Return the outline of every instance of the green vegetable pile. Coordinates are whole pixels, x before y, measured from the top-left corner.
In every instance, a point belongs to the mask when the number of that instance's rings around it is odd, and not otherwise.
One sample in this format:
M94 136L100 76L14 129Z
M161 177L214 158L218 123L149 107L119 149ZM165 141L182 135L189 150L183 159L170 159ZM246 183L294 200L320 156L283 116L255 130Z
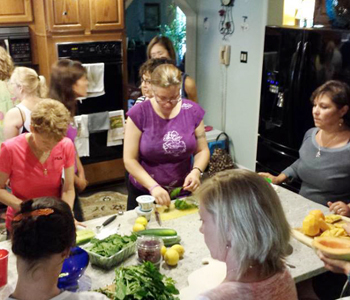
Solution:
M135 242L137 238L137 237L134 233L130 236L122 236L118 234L114 234L102 240L95 239L95 238L89 242L93 245L88 248L89 252L90 251L105 257L109 257L115 254L120 251L120 250L129 246L130 244Z
M175 208L179 210L185 210L195 208L199 207L193 202L191 202L184 200L177 199L175 202Z
M116 268L115 288L115 292L104 290L98 290L111 299L116 300L131 300L138 299L149 300L153 299L162 300L179 300L179 298L174 296L179 294L179 291L176 289L174 280L161 274L157 268L152 263L147 261L141 265Z

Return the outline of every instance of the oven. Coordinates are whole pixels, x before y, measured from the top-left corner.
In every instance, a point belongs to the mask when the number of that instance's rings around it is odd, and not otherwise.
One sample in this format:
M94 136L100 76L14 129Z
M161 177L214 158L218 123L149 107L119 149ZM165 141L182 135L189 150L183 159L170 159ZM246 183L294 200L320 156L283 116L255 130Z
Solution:
M31 47L29 27L27 26L16 26L14 27L0 27L0 46L5 48L12 58L15 65L19 65L23 66L32 67L32 62Z
M57 44L57 51L59 59L68 58L66 59L77 60L84 64L95 63L104 63L104 84L105 94L101 96L87 98L78 102L77 115L119 110L123 109L123 49L121 41L96 41L98 42L64 43ZM122 158L123 150L123 145L107 147L107 131L103 131L89 134L89 142L90 156L85 157L81 157L81 162L85 165L109 161Z

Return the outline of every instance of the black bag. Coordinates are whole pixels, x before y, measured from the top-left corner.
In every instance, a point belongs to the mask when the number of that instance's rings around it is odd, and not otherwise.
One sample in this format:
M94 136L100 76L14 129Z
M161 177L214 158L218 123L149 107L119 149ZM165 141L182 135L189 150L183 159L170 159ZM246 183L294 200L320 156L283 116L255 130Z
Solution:
M225 147L224 149L220 148L217 146L215 147L213 153L210 158L208 171L208 175L211 177L217 173L218 172L223 171L228 169L232 169L236 168L231 156L230 157L229 150L229 139L228 135L224 132L221 132L216 139L216 145L221 135L224 135L226 139L225 140Z

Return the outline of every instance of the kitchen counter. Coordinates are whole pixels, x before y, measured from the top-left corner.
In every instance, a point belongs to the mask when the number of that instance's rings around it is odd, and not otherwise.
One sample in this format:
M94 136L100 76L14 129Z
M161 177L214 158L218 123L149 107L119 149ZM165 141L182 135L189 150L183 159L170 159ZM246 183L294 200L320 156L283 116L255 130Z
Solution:
M162 273L175 279L177 283L176 285L179 290L187 286L187 278L190 273L202 267L202 259L211 256L205 244L203 235L199 232L200 222L198 214L192 214L174 220L163 221L163 226L175 229L182 238L181 244L185 247L185 254L183 259L179 261L178 266L173 268L169 267L162 263L161 268ZM296 283L312 277L324 272L323 264L312 249L306 246L293 238L291 238L291 244L293 251L291 255L287 257L287 263L295 267L290 267L290 271ZM281 187L277 187L277 192L281 200L286 215L291 227L300 227L303 219L311 209L319 209L328 214L328 208L308 200L300 196ZM93 266L89 265L85 273L91 278L92 284L92 290L112 283L115 276L114 270L106 271ZM137 216L134 211L129 211L118 217L106 228L115 229L120 224L120 233L125 234L129 234ZM2 296L11 292L17 279L16 262L15 256L11 253L9 256L9 264L8 285L0 289L0 300ZM88 228L95 229L95 225L101 225L107 217L96 219L85 222ZM10 241L0 242L0 249L11 249ZM136 256L131 256L123 265L136 264ZM149 224L148 228L159 227L153 218Z

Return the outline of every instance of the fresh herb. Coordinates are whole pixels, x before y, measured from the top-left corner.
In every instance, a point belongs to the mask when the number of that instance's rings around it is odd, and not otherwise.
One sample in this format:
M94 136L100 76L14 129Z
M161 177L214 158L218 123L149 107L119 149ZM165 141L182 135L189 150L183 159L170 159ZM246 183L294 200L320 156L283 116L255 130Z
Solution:
M185 210L189 209L196 208L198 207L196 203L192 202L191 202L184 200L177 199L175 202L175 208L179 210Z
M177 197L181 192L182 191L182 187L176 187L178 188L174 188L170 193L170 198L173 199Z
M115 291L111 299L116 300L140 300L138 299L149 300L153 299L162 300L179 300L179 298L174 296L179 294L179 292L175 286L174 280L161 274L157 268L150 262L145 262L141 265L116 268ZM112 293L108 293L109 298Z
M137 238L137 237L134 233L130 236L122 236L118 234L114 234L102 240L99 240L95 238L89 242L93 245L88 248L89 252L90 251L105 257L107 257L111 256L115 254L124 248L128 247L130 244L135 242Z

